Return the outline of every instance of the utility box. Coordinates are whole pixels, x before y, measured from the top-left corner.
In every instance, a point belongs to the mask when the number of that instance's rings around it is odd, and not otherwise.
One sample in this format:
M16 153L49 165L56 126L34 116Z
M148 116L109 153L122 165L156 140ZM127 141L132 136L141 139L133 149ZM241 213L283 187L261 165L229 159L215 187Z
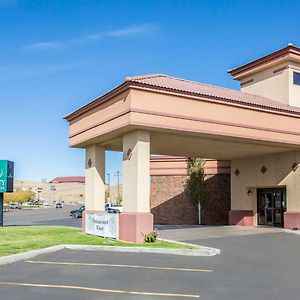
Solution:
M0 160L0 193L2 193L13 192L14 172L14 162L6 160Z

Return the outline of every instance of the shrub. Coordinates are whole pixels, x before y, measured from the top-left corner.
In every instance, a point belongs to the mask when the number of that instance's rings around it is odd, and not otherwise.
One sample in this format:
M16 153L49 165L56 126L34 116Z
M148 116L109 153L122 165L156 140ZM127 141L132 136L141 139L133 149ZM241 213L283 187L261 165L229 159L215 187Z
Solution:
M145 242L150 243L154 243L156 241L157 237L157 232L153 231L145 235Z

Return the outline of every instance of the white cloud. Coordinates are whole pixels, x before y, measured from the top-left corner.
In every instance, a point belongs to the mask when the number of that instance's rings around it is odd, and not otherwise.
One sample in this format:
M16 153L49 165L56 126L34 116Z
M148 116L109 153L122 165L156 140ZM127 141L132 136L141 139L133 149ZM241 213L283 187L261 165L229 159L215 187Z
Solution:
M2 82L13 79L26 78L30 77L39 76L49 75L57 73L64 71L72 70L85 64L91 63L91 61L74 61L76 62L72 62L64 64L43 65L32 67L21 67L17 66L5 67L1 67L0 70L0 82Z
M57 50L66 47L74 45L86 44L98 42L105 39L114 38L124 38L124 37L148 35L153 33L157 30L157 26L154 24L142 24L140 25L127 27L115 30L99 32L71 39L64 41L48 41L35 43L26 45L21 47L21 50L26 51L32 51L53 50Z
M32 51L49 50L53 50L60 49L62 46L62 44L57 42L38 42L40 43L35 43L26 45L22 47L21 46L21 50L28 51Z
M100 40L105 38L106 37L116 37L114 38L131 36L142 35L147 33L151 33L155 31L157 27L153 24L143 24L141 25L128 27L116 30L101 32L97 34L93 34L88 36L91 40Z

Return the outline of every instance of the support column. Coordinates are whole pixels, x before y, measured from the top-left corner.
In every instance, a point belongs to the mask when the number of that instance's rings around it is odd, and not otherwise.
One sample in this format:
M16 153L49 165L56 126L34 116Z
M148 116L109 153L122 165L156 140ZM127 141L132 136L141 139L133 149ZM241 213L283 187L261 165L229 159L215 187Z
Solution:
M119 235L121 240L136 242L144 242L144 236L153 230L153 216L150 211L150 135L149 131L138 130L125 134L123 137L123 197L122 201L123 205L123 211L120 216L120 224Z
M95 144L89 146L86 148L85 169L85 212L104 212L105 200L105 151L104 147L100 145ZM85 234L85 214L83 214L82 221L82 229Z

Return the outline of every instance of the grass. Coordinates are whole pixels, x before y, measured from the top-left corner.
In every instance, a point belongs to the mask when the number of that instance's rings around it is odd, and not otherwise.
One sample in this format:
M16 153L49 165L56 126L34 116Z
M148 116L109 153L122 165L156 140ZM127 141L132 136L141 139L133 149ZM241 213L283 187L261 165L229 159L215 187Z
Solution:
M5 256L24 252L44 248L61 244L92 245L119 246L138 246L143 247L166 248L189 249L195 249L195 247L171 242L161 241L157 241L154 243L149 243L139 244L122 242L117 240L82 234L81 229L68 227L48 226L13 226L9 227L4 227L0 228L0 256Z

